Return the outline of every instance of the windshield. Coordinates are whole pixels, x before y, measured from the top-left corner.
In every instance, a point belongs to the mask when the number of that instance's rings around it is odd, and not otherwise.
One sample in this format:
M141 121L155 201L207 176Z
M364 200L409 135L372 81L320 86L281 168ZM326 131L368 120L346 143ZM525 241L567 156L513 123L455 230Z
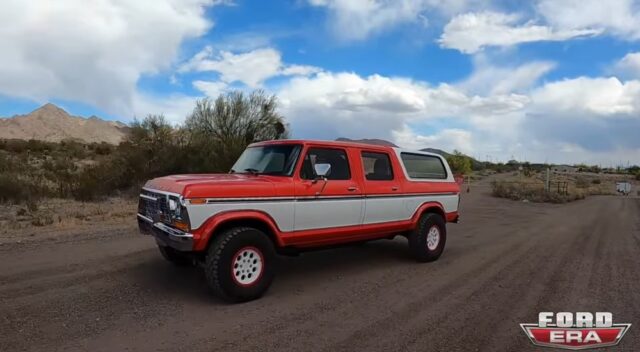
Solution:
M263 174L281 176L290 176L292 173L301 148L301 145L272 145L252 147L247 148L242 154L231 169L231 173L240 173Z

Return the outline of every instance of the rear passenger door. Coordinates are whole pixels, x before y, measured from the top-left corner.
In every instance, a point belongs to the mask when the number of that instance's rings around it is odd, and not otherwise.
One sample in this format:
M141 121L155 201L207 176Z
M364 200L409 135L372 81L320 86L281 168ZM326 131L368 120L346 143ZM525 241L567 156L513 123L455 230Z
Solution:
M363 225L403 220L406 218L404 209L400 179L398 174L400 170L395 170L392 161L392 157L387 152L362 150L360 155L364 178L365 210Z
M304 154L298 177L300 181L295 182L295 222L294 227L296 231L360 225L362 216L363 202L361 186L355 177L350 165L350 156L347 150L342 148L309 147ZM317 179L314 169L315 163L327 163L332 166L326 181Z

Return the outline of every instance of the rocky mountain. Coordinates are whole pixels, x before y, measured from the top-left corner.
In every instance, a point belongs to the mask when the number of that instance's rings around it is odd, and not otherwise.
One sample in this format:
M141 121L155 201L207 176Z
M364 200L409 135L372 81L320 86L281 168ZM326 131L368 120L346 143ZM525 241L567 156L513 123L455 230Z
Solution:
M0 139L20 139L27 140L32 139L53 142L59 142L65 139L73 139L89 143L94 142L104 142L112 144L118 144L128 132L128 128L124 123L103 120L95 116L87 118L69 115L66 111L53 104L48 103L26 115L17 115L7 118L0 118Z

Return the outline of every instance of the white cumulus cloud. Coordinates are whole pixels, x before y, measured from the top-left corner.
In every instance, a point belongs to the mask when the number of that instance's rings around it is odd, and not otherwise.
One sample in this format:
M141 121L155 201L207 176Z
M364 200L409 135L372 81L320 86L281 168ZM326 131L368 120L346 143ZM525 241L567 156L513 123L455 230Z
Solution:
M204 72L209 71L219 73L222 81L228 83L241 82L252 88L260 87L267 79L277 76L307 75L322 71L318 67L302 65L285 65L282 61L281 54L278 50L271 48L262 48L236 54L228 51L222 51L217 54L211 46L207 46L202 51L198 53L188 62L180 68L180 72L195 71Z
M562 30L573 30L587 28L601 29L624 39L635 40L640 39L640 2L635 0L540 0L537 6L538 11L551 25Z
M513 157L541 162L607 162L608 158L639 155L640 145L637 132L640 128L640 81L634 80L623 81L614 77L589 78L585 77L545 82L540 86L535 82L555 64L547 62L532 62L513 67L496 67L479 62L468 79L456 85L442 83L436 86L407 78L376 75L364 76L346 72L323 72L311 77L296 77L287 82L275 92L280 98L282 111L290 123L295 137L333 139L340 136L354 138L382 138L412 149L434 147L450 151L457 149L479 158L505 161ZM493 74L497 78L493 82L487 77ZM507 82L513 76L519 83Z
M149 114L162 115L173 124L178 124L184 121L188 114L192 112L198 97L190 96L176 93L168 96L159 96L137 92L135 92L133 97L131 110L133 111L131 117L141 119L145 117Z
M634 80L623 82L615 77L605 78L601 77L597 78L579 77L580 78L568 79L548 83L532 92L532 98L537 110L541 112L567 113L574 115L587 113L605 117L623 114L638 117L640 113L640 81Z
M408 126L403 126L403 128L392 132L392 140L398 145L404 148L416 150L422 149L426 147L433 147L447 151L457 150L465 153L472 154L476 151L474 147L472 134L470 131L462 129L444 129L432 135L421 135L417 133Z
M494 46L498 47L505 46L510 46L522 43L541 41L562 41L574 38L599 34L600 30L587 28L558 30L548 26L536 24L530 21L522 23L521 15L487 11L475 13L469 13L458 15L451 19L445 27L442 35L439 40L440 45L445 48L455 49L465 53L476 53L487 47Z
M546 74L555 68L556 64L548 61L536 61L530 62L517 66L509 66L491 62L491 57L486 57L482 54L477 54L474 58L474 70L470 76L457 85L466 91L477 94L487 93L494 94L503 94L515 92L525 92L531 88Z
M514 120L511 115L524 109L530 100L527 96L517 94L471 95L452 85L442 84L434 87L422 82L402 78L373 75L365 77L352 73L336 73L324 72L312 77L301 77L292 79L277 92L281 102L284 115L288 118L296 136L306 138L334 138L341 136L356 138L378 138L400 140L401 136L420 135L407 126L415 125L441 125L447 121L471 126L475 129L485 130L497 125L501 128L512 124ZM460 136L454 147L461 149L468 147ZM405 139L402 145L415 143ZM423 141L438 142L434 139L419 139ZM454 136L449 132L445 136ZM425 147L438 145L423 145Z
M219 2L204 0L99 0L93 1L75 0L4 1L0 15L0 22L5 23L0 29L0 45L3 49L0 58L0 94L43 102L53 99L61 99L85 103L122 116L136 115L135 107L140 96L135 86L142 75L158 73L168 69L174 64L181 45L186 39L200 36L213 26L205 15L206 8Z
M635 52L633 53L629 53L614 65L613 71L623 76L627 77L636 78L640 78L640 52Z
M197 89L206 95L206 96L215 98L222 94L227 90L228 86L225 82L217 81L211 81L197 80L192 82L192 85Z
M349 40L360 40L365 38L374 33L393 27L399 23L418 20L418 14L422 11L424 4L420 1L407 1L403 0L397 1L355 0L351 1L333 0L311 0L310 3L316 6L325 6L331 11L333 31L341 38Z
M489 0L309 0L310 5L326 8L329 12L329 27L338 38L346 41L362 40L403 24L410 23L423 25L429 23L428 18L425 13L435 12L447 16L467 9L472 6L483 7Z

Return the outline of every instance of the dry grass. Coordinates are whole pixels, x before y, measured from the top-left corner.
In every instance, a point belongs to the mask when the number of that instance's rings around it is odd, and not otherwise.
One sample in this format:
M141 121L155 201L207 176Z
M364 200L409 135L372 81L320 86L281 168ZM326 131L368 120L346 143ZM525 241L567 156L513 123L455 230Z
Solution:
M70 229L98 224L121 223L125 221L130 222L135 220L137 205L135 200L123 198L110 198L104 201L96 202L82 202L66 199L48 199L26 204L12 205L4 204L0 206L0 236L5 237L11 233L47 230Z
M545 191L544 186L544 173L533 174L527 177L516 173L512 176L502 180L497 180L492 183L492 194L497 197L535 202L564 203L582 199L588 196L595 195L602 195L615 194L615 182L618 178L606 175L592 174L556 174L551 177L551 186L549 191ZM562 186L562 182L567 184L566 193ZM557 187L560 182L560 188Z
M524 200L534 202L563 203L585 198L585 192L572 192L568 194L561 194L554 191L544 191L544 184L531 183L514 181L494 181L492 184L492 195L497 197L515 200Z

